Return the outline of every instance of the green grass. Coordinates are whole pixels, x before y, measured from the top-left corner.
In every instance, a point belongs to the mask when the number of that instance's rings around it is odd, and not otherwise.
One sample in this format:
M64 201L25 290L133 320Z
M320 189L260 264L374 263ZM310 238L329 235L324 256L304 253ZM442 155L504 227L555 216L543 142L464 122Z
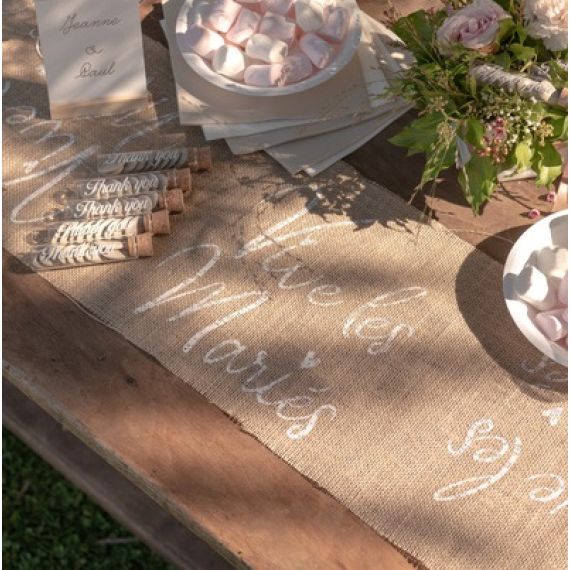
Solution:
M7 430L3 430L3 478L2 482L3 500L3 562L7 570L74 570L78 569L99 570L121 570L125 569L162 570L170 567L110 517ZM131 539L121 543L105 544L109 539Z

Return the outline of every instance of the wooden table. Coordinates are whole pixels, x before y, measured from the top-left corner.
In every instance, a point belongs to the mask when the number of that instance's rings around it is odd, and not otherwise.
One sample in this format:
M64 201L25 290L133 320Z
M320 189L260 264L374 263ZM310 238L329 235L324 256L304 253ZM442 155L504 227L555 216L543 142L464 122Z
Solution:
M270 569L344 568L348 569L403 570L412 567L400 553L333 498L315 486L252 437L241 431L236 423L127 340L93 320L38 275L4 271L4 374L11 384L4 385L4 423L171 562L183 568L228 568L227 560L234 566ZM512 242L529 223L526 213L533 207L548 209L532 183L512 183L499 190L480 218L473 218L452 178L441 185L438 199L429 201L435 216L450 229L502 262ZM422 158L405 159L403 150L391 146L386 140L411 118L407 115L347 159L359 172L407 198L420 179ZM165 43L159 25L160 7L143 7L143 32ZM363 9L381 19L385 1L362 0ZM400 2L400 8L409 10L425 2L410 0ZM103 414L112 399L115 415ZM5 253L4 264L15 262ZM415 203L421 209L424 205L420 196ZM124 429L135 421L137 430Z

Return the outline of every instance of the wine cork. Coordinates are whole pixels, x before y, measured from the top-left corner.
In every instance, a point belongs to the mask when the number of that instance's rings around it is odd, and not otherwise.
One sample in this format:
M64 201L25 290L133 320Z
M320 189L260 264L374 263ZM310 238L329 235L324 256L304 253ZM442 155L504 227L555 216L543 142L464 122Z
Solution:
M191 173L189 168L184 168L182 169L174 169L166 172L167 178L168 179L167 186L168 189L181 188L184 193L191 191L192 187L192 180Z
M122 174L179 169L189 167L191 171L208 170L212 165L210 147L180 147L161 150L151 150L99 155L97 159L97 171L101 174L108 176Z
M197 171L210 170L212 167L212 162L211 151L209 146L205 146L203 147L194 147L189 149L190 151L188 162L188 166L191 171Z
M165 201L164 205L170 213L182 213L184 210L184 196L183 192L180 188L176 188L166 192L165 197Z
M145 233L134 237L128 238L128 248L129 254L135 257L149 257L154 255L153 246L152 233Z
M149 227L147 231L155 235L167 235L171 233L169 212L165 209L151 213Z

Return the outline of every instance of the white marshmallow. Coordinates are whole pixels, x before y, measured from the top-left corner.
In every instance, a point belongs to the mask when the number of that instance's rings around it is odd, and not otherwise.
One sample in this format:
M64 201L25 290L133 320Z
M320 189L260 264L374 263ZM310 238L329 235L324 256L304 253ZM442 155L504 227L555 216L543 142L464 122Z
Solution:
M242 4L249 5L261 4L261 0L235 0L238 2Z
M200 25L191 25L183 37L188 51L193 51L205 59L211 59L214 53L220 46L224 45L224 39L218 34Z
M228 31L236 19L241 9L241 5L233 0L211 0L208 8L203 15L203 25L214 30L224 33L228 32Z
M568 273L567 271L562 279L561 279L558 290L558 298L559 302L565 306L568 306Z
M538 310L545 311L553 308L557 303L557 296L554 289L550 288L547 277L538 269L531 265L527 265L517 277L515 283L515 291L522 300L528 303Z
M255 34L247 41L245 50L248 57L270 63L282 63L288 52L288 48L286 43L279 40L275 40L264 34Z
M568 326L567 321L564 320L563 316L564 309L558 309L550 311L538 313L535 317L535 321L538 327L550 341L557 341L562 339L568 335Z
M238 47L227 45L222 45L214 54L212 60L212 67L215 72L232 79L239 80L243 78L245 67L245 60L243 52Z
M202 25L204 18L205 14L209 11L209 2L206 0L200 0L194 3L190 9L188 10L186 19L187 21L187 27L194 25Z
M333 50L329 43L315 34L313 33L307 33L299 40L299 45L301 49L309 58L314 65L320 69L324 68L328 65L332 58Z
M314 32L320 29L324 23L323 10L322 6L317 3L310 0L297 0L294 5L295 11L295 16L297 24L304 32Z
M558 247L547 247L540 250L537 254L537 267L548 277L562 279L568 270L568 251L566 248Z
M283 65L279 63L275 63L267 65L252 65L246 68L244 77L244 81L247 85L261 87L272 87L281 85L283 74Z
M295 22L279 14L269 12L264 15L259 26L259 33L269 36L270 38L280 40L291 46L295 38L296 30Z
M291 55L286 58L283 65L284 69L284 84L290 84L297 83L312 75L314 69L310 60L302 51Z
M238 45L243 45L252 36L257 32L262 17L257 13L243 7L237 18L233 25L226 35L226 39L231 42Z
M175 31L177 35L182 35L186 34L188 28L192 23L190 14L192 10L188 9L185 14L184 18L177 18Z
M292 4L293 0L263 0L262 5L265 11L285 15L290 11Z
M341 42L344 38L348 30L350 16L348 11L344 8L327 6L324 12L324 25L319 31L319 35L332 42Z

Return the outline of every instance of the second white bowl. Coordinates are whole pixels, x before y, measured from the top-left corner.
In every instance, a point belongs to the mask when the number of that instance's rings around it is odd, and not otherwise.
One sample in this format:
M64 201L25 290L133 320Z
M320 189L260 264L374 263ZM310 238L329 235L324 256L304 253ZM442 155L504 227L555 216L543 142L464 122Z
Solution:
M568 247L568 209L542 219L525 231L516 242L510 252L505 265L503 275L503 291L508 309L515 323L524 336L540 351L553 360L564 366L568 367L568 351L558 344L547 339L534 323L534 317L537 311L531 306L519 299L514 289L514 281L516 277L528 263L537 251L550 246Z

